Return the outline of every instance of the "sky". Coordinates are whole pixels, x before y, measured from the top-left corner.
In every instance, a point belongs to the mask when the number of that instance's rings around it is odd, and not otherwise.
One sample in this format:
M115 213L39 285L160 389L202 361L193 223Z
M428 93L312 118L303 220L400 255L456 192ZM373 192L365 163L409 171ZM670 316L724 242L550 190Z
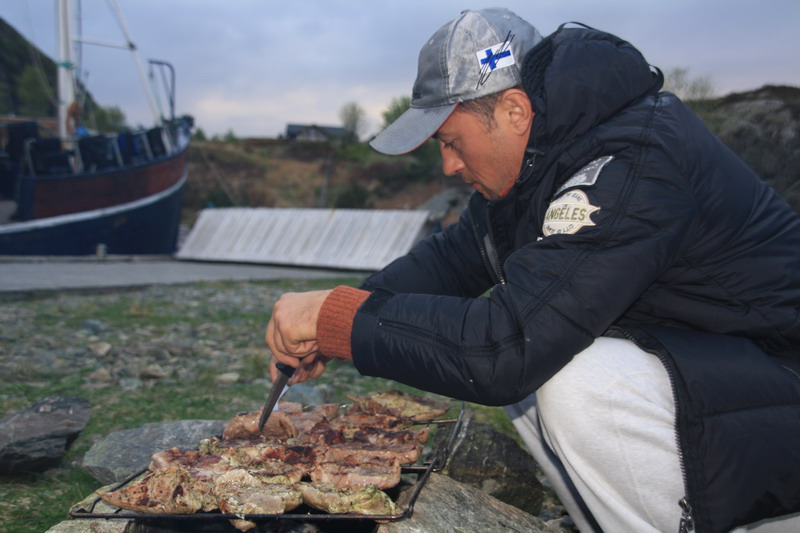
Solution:
M717 96L755 89L767 84L800 85L800 0L509 0L484 3L464 0L118 0L129 32L147 72L149 59L171 62L176 72L176 114L190 114L208 136L232 132L238 137L276 137L284 133L287 123L341 126L340 108L355 101L367 114L361 138L376 134L381 129L382 115L394 98L411 94L420 47L435 31L465 9L504 6L533 24L544 35L554 32L562 22L577 21L617 35L637 46L649 63L662 69L687 68L691 77L709 77ZM152 124L152 116L130 52L84 44L81 57L87 86L100 105L121 107L131 126ZM56 56L54 0L0 0L0 16L52 58ZM123 42L122 33L105 0L81 0L81 31L85 38ZM166 115L168 109L162 91L158 98Z

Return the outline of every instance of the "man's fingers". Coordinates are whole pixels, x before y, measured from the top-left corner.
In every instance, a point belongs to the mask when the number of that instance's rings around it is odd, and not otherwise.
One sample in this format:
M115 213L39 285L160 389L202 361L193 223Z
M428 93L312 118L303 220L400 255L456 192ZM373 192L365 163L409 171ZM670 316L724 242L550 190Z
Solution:
M316 355L303 359L301 366L298 367L289 382L291 384L301 383L311 379L315 379L321 375L324 371L327 363L330 359L318 353Z

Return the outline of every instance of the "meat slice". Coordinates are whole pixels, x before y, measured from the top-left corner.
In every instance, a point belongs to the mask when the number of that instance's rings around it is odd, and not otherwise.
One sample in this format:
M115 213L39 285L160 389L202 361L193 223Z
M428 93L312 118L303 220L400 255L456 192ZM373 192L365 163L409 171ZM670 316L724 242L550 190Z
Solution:
M314 508L333 514L340 514L349 513L367 515L389 515L397 513L397 508L388 495L374 486L370 486L358 489L338 489L330 483L310 482L312 483L300 483L299 487L304 503Z
M274 476L283 476L295 482L299 480L311 470L321 454L325 453L327 449L319 447L299 445L295 446L260 443L255 445L226 448L220 454L221 460L230 468L245 468L263 477Z
M154 454L151 458L151 462L148 469L152 471L170 467L179 467L185 470L193 480L193 490L201 494L205 498L204 511L210 511L216 509L215 505L208 506L215 503L215 499L205 496L209 495L215 479L231 467L217 455L210 455L191 450L183 451L177 448L173 448Z
M214 484L213 491L220 511L226 514L244 515L249 514L280 514L298 507L302 502L302 496L298 488L294 484L272 483L266 483L261 479L244 469L233 469L221 475ZM257 526L253 521L242 519L234 519L230 521L233 526L242 531L246 531Z
M353 401L353 410L371 414L385 414L408 419L418 422L432 420L446 413L451 405L447 402L427 397L412 395L396 390L390 390L376 393L365 396L352 396L348 397Z
M191 472L194 477L202 477L209 476L220 467L221 457L217 455L202 454L198 451L188 450L181 450L178 448L172 448L152 455L150 464L148 470L152 471L171 466L179 466Z
M300 431L295 441L301 444L329 446L329 445L344 442L345 438L341 430L334 428L327 420L322 420L306 430Z
M330 483L338 489L357 488L373 485L380 489L387 489L396 486L400 481L401 469L400 464L396 458L383 459L375 457L365 461L356 456L351 455L338 462L320 462L310 473L311 480L315 482L325 482Z
M108 503L124 509L138 512L147 513L191 514L201 509L215 509L215 504L209 501L210 495L206 492L196 489L195 482L186 470L177 466L168 466L149 473L142 479L121 490L108 492L96 491L99 497Z
M374 428L382 430L397 430L404 429L410 426L411 422L410 420L383 414L376 415L357 412L349 412L338 417L330 422L332 427L337 430L342 432L345 439L352 439L355 433L364 428Z
M415 442L396 443L391 446L387 446L354 441L331 445L325 453L325 461L332 462L338 462L343 461L350 456L354 456L360 461L368 461L375 457L383 459L396 459L400 465L414 463L420 458L423 448L422 444Z
M427 426L419 429L409 429L396 431L384 430L377 428L366 427L359 429L353 436L351 440L389 447L395 445L410 442L424 443L428 441L430 430Z
M335 403L331 403L327 404L323 404L315 406L311 409L311 412L320 414L324 416L327 420L331 420L335 418L340 414L340 410L341 406Z
M235 416L227 424L222 434L223 440L248 439L253 439L261 437L280 439L294 438L297 434L297 429L293 422L291 414L280 410L275 410L269 417L263 429L263 432L259 432L258 428L261 412L249 413Z

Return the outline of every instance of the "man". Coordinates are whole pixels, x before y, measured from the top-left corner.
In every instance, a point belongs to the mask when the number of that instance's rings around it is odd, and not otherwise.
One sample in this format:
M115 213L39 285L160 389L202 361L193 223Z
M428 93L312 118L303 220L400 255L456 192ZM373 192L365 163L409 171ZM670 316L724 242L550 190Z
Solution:
M411 252L367 279L361 287L284 295L276 304L265 336L275 360L297 367L295 382L319 376L330 357L351 359L361 374L390 378L425 390L487 405L504 405L582 531L727 531L739 525L766 531L799 530L800 487L800 220L782 199L718 141L674 95L659 92L662 78L627 41L589 28L561 28L547 38L506 9L466 11L435 33L422 49L410 109L370 143L380 152L407 153L434 136L439 144L445 173L457 173L476 190L459 222L421 241Z

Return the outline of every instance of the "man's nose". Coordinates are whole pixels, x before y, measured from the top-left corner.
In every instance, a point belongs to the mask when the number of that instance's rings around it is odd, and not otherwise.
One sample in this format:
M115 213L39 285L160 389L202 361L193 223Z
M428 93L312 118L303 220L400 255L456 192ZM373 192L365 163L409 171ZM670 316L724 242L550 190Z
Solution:
M456 155L452 153L454 151L441 149L442 166L442 170L445 175L450 176L460 173L464 166L462 160Z

